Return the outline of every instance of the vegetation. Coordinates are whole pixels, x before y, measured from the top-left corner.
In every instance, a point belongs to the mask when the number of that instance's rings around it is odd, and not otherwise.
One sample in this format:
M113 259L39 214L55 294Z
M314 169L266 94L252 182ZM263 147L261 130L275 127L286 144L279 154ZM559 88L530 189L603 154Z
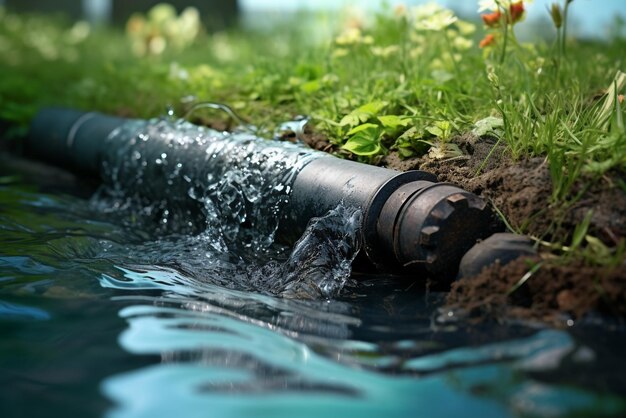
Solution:
M577 3L565 0L549 9L554 39L532 44L519 42L514 29L524 23L524 1L482 1L478 24L461 20L450 11L432 4L409 9L401 7L364 17L346 12L334 26L321 15L299 15L292 22L265 29L206 33L192 8L179 14L167 5L159 5L144 16L131 17L124 32L109 28L94 28L83 22L71 25L42 16L20 16L0 11L0 118L24 127L37 109L45 105L63 105L130 116L151 117L161 115L168 104L181 115L194 103L207 101L227 103L249 122L265 130L300 113L309 115L317 132L324 135L340 155L375 164L391 150L405 157L427 155L434 160L445 160L463 155L454 138L466 132L492 137L506 147L513 160L539 156L547 158L553 182L552 204L568 206L577 198L572 186L582 181L590 183L609 173L626 170L626 129L624 123L623 95L626 41L616 36L604 43L577 41L567 38L567 11ZM563 242L548 244L565 253L584 246L585 223L573 235L571 246ZM589 241L612 262L623 257L623 249L609 249L589 236ZM218 115L206 114L203 120L214 123ZM626 183L617 179L618 185L626 191Z

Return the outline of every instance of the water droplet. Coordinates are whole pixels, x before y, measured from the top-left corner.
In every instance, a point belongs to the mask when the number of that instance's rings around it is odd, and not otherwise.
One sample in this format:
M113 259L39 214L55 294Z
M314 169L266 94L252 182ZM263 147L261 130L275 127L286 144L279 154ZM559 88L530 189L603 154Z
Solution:
M196 244L185 247L184 254L191 263L199 261L207 250L207 256L213 263L211 272L227 267L233 272L231 261L242 257L232 249L270 253L279 218L298 169L313 154L305 153L291 144L278 147L267 141L261 141L247 133L224 134L165 117L146 122L129 122L111 140L121 143L116 152L108 154L104 162L105 170L121 204L120 210L130 210L133 217L152 223L156 213L159 231L184 233L204 227ZM324 268L332 270L329 275L311 276L323 293L330 295L342 286L346 265L342 260L320 260ZM289 280L277 276L275 282L265 277L261 280L269 286L284 286ZM148 168L137 170L137 166L145 167L156 164L161 166L147 175ZM304 259L292 260L295 267L308 262ZM282 271L297 281L298 272ZM344 231L347 223L343 217L337 227ZM131 208L141 202L148 202L151 197L154 203ZM343 232L332 231L332 224L328 233L344 236ZM314 247L315 233L308 242ZM272 289L272 293L280 293L281 289ZM136 144L132 144L131 138L137 138ZM202 215L196 215L198 206Z

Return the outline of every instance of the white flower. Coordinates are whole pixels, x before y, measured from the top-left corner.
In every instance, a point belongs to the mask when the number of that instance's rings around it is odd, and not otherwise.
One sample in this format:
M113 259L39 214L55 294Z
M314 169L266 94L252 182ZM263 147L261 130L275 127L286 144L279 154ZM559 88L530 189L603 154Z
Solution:
M456 22L456 26L461 34L466 36L474 33L476 29L476 25L472 23L460 20Z
M497 2L494 0L479 0L478 5L479 6L478 11L480 13L490 10L495 10L499 7L498 6ZM505 1L499 1L500 5L505 6L503 3L508 2L508 0L503 0Z
M398 45L392 45L384 47L372 46L371 51L374 56L387 57L388 57L398 52L400 49Z
M465 50L469 49L473 46L473 42L469 39L459 36L454 38L453 39L453 44L456 49L461 50Z
M426 4L415 7L413 11L416 21L417 20L427 19L437 14L445 9L437 3L432 2Z
M444 29L458 21L458 19L451 10L442 7L435 3L431 3L415 8L415 28L419 30L427 30L438 31Z
M350 45L359 43L362 39L362 34L360 29L355 27L349 27L344 30L340 35L336 37L335 42L338 45Z
M479 13L490 10L494 11L501 7L507 9L514 3L518 3L522 1L522 0L479 0L478 4L479 6L478 11ZM523 0L526 4L532 3L532 0Z

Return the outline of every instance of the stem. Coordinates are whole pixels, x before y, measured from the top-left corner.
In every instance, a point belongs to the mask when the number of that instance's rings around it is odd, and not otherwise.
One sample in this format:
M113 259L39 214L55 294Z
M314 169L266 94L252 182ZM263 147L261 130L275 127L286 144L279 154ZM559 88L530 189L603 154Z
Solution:
M565 57L566 53L566 48L567 30L568 16L568 12L570 1L571 0L565 0L565 3L563 11L563 26L562 30L561 47L561 54L563 58Z
M444 35L448 49L448 52L452 61L455 71L457 77L459 77L461 73L457 63L454 57L454 51L452 47L452 44L448 35L446 31L444 29Z
M556 64L556 80L557 88L559 87L560 83L560 76L561 62L563 58L562 32L562 28L557 28L557 34L556 47L557 51Z
M503 25L504 30L502 51L500 59L500 66L504 63L506 55L506 51L508 42L509 28L508 19L509 21L509 16L508 11L505 12L506 16L505 21Z
M407 56L408 56L407 49L408 51L408 21L407 17L402 16L402 20L401 51L401 61L402 71L406 81L408 79L408 75L410 74Z

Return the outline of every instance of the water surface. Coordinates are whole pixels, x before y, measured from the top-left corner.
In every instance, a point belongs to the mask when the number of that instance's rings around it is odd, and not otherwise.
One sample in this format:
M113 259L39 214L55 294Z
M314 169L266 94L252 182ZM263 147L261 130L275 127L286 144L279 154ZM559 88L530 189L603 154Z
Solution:
M400 417L413 416L436 417L463 416L502 417L625 416L626 370L622 355L626 334L620 323L586 321L563 330L512 324L471 325L453 321L455 315L439 310L444 294L427 290L422 282L353 273L341 263L355 254L350 221L359 214L340 207L308 232L317 238L331 236L329 254L319 253L320 243L312 238L289 259L292 248L267 243L263 251L233 248L227 236L209 234L211 223L201 231L168 230L136 217L144 209L115 207L115 196L98 194L92 199L79 198L14 177L2 177L0 189L0 416L221 417L318 417L323 416ZM310 292L321 279L342 281L327 292Z

